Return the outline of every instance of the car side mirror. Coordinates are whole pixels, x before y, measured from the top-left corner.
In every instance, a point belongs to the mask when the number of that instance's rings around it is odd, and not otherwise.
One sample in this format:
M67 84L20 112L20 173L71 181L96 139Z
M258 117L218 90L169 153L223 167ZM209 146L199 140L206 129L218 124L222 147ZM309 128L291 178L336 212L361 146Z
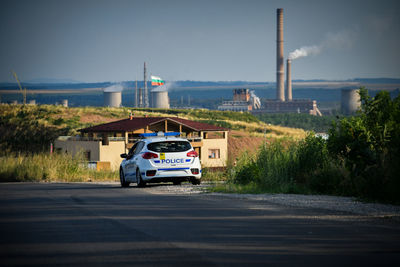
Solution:
M120 153L120 157L122 158L126 158L129 156L125 153L121 154Z

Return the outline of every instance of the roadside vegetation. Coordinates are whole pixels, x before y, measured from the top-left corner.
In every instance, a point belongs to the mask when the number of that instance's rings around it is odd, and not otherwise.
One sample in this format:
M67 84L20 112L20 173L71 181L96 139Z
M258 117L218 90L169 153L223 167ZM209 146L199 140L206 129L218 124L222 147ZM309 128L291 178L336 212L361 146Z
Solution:
M87 165L83 163L83 159L79 157L73 157L68 154L60 154L56 153L52 154L44 153L38 153L40 154L26 155L21 154L17 155L4 155L0 157L0 172L1 182L79 182L112 181L119 181L118 172L108 171L98 171L87 168Z
M227 183L216 187L211 190L221 192L258 193L266 192L277 193L305 193L355 196L364 199L396 203L400 203L400 163L400 96L392 100L387 92L380 92L373 98L368 95L367 90L362 88L360 92L362 103L361 112L356 116L344 118L334 123L329 130L329 138L325 140L311 133L303 140L277 140L263 145L255 155L242 155L234 166L226 171Z

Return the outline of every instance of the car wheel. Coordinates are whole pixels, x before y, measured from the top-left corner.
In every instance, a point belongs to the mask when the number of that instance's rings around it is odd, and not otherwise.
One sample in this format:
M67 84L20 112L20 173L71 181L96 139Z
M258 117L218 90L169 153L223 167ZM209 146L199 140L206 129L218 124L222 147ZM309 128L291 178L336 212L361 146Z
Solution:
M121 187L128 187L130 183L125 181L125 178L124 173L122 167L120 170L120 179Z
M193 185L200 185L201 184L201 180L199 179L193 179L192 182Z
M145 187L146 184L143 180L139 169L137 169L136 173L137 187Z

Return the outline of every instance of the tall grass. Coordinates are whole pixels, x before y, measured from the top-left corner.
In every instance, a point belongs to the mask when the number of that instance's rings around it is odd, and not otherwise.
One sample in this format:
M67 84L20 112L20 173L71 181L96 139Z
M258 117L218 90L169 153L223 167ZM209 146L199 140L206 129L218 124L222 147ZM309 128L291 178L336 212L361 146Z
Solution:
M81 157L73 157L68 154L43 154L27 155L12 155L0 157L0 182L66 182L109 181L118 181L118 172L108 171L98 171L87 168Z
M252 156L245 154L240 157L235 167L231 168L229 180L227 184L215 189L215 190L255 193L269 192L274 193L317 193L342 194L341 185L337 175L342 172L340 168L329 156L326 146L326 142L321 138L308 135L303 141L297 141L286 139L277 140L271 143L266 143L261 147L256 155Z

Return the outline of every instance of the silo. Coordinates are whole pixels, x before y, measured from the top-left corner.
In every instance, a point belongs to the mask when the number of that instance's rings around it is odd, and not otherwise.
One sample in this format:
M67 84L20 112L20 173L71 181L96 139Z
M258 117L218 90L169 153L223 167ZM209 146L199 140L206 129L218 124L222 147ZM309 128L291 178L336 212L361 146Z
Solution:
M358 89L342 89L341 92L341 110L343 114L349 115L354 113L360 108L361 104L360 98L359 91Z
M121 92L112 91L106 92L108 91L104 91L104 106L113 107L120 107L121 105L122 99Z
M62 106L64 107L68 107L68 99L63 99L61 103Z
M151 105L155 108L169 109L169 102L168 91L152 91L152 97L153 105Z

